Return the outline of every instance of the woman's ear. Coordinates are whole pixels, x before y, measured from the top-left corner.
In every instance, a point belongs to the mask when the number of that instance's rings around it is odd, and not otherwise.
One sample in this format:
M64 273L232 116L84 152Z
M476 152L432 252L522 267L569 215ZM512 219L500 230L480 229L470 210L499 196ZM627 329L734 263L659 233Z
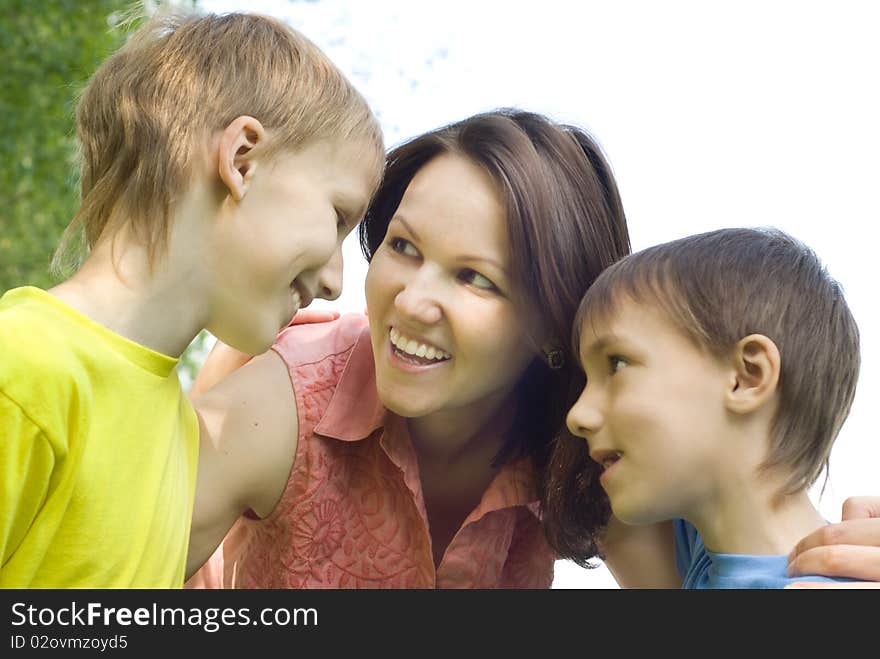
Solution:
M726 408L735 413L747 414L756 410L774 399L780 375L781 359L779 351L775 343L763 334L752 334L737 342L732 355L733 365L732 380L726 395Z
M545 362L551 370L560 370L565 364L565 356L564 352L560 346L549 342L547 342L542 346L541 351L542 355Z
M239 116L230 123L223 131L218 144L218 163L220 177L234 199L239 202L245 195L257 165L255 148L266 141L266 134L262 124L255 118L248 116Z

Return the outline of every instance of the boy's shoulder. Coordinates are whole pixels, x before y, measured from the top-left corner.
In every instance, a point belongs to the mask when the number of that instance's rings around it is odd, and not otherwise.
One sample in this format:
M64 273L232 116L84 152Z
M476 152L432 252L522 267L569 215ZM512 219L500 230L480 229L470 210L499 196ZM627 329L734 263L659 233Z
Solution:
M0 363L4 364L0 372L0 390L23 407L45 404L49 396L59 396L58 388L68 389L76 379L76 367L79 352L73 344L70 329L61 317L54 313L51 302L46 301L47 292L37 289L21 288L7 291L0 300Z
M4 365L23 362L37 365L44 363L48 359L48 355L64 336L63 324L59 323L50 305L45 298L49 293L28 286L7 291L0 299L0 353Z

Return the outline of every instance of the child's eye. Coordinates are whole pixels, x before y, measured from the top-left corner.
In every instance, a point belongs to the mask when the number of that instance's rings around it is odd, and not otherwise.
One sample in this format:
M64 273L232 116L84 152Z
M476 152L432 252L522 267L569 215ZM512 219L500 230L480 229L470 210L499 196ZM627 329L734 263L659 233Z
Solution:
M623 368L628 365L628 361L624 358L616 355L612 355L608 357L610 368L612 374L619 372Z
M464 269L459 274L459 279L478 288L486 290L497 290L497 288L493 282L481 274L471 269Z
M408 241L402 238L394 237L388 242L393 251L408 256L418 256L419 254L415 247Z

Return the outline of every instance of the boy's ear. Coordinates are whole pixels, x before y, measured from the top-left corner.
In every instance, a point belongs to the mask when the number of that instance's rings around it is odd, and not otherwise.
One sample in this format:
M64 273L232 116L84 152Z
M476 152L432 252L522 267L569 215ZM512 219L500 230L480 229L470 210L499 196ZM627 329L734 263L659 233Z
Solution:
M746 414L755 411L773 399L777 390L781 366L781 359L779 351L775 343L765 335L753 334L738 341L733 352L733 369L731 385L726 394L726 408L735 413Z
M230 123L223 131L218 144L219 175L234 199L239 202L245 195L257 165L257 161L254 157L254 149L264 143L266 139L266 133L261 123L255 118L248 116L239 116Z

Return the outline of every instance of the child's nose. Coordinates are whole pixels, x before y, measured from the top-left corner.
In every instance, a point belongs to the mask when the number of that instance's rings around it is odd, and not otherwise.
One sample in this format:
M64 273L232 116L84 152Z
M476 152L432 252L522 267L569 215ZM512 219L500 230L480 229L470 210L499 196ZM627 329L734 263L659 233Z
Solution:
M340 296L343 282L343 259L341 246L338 246L332 257L320 271L319 274L317 296L329 300L335 300Z
M569 430L573 435L587 439L591 435L598 431L604 421L601 413L595 404L587 394L586 389L578 399L570 410L566 418L566 423Z

